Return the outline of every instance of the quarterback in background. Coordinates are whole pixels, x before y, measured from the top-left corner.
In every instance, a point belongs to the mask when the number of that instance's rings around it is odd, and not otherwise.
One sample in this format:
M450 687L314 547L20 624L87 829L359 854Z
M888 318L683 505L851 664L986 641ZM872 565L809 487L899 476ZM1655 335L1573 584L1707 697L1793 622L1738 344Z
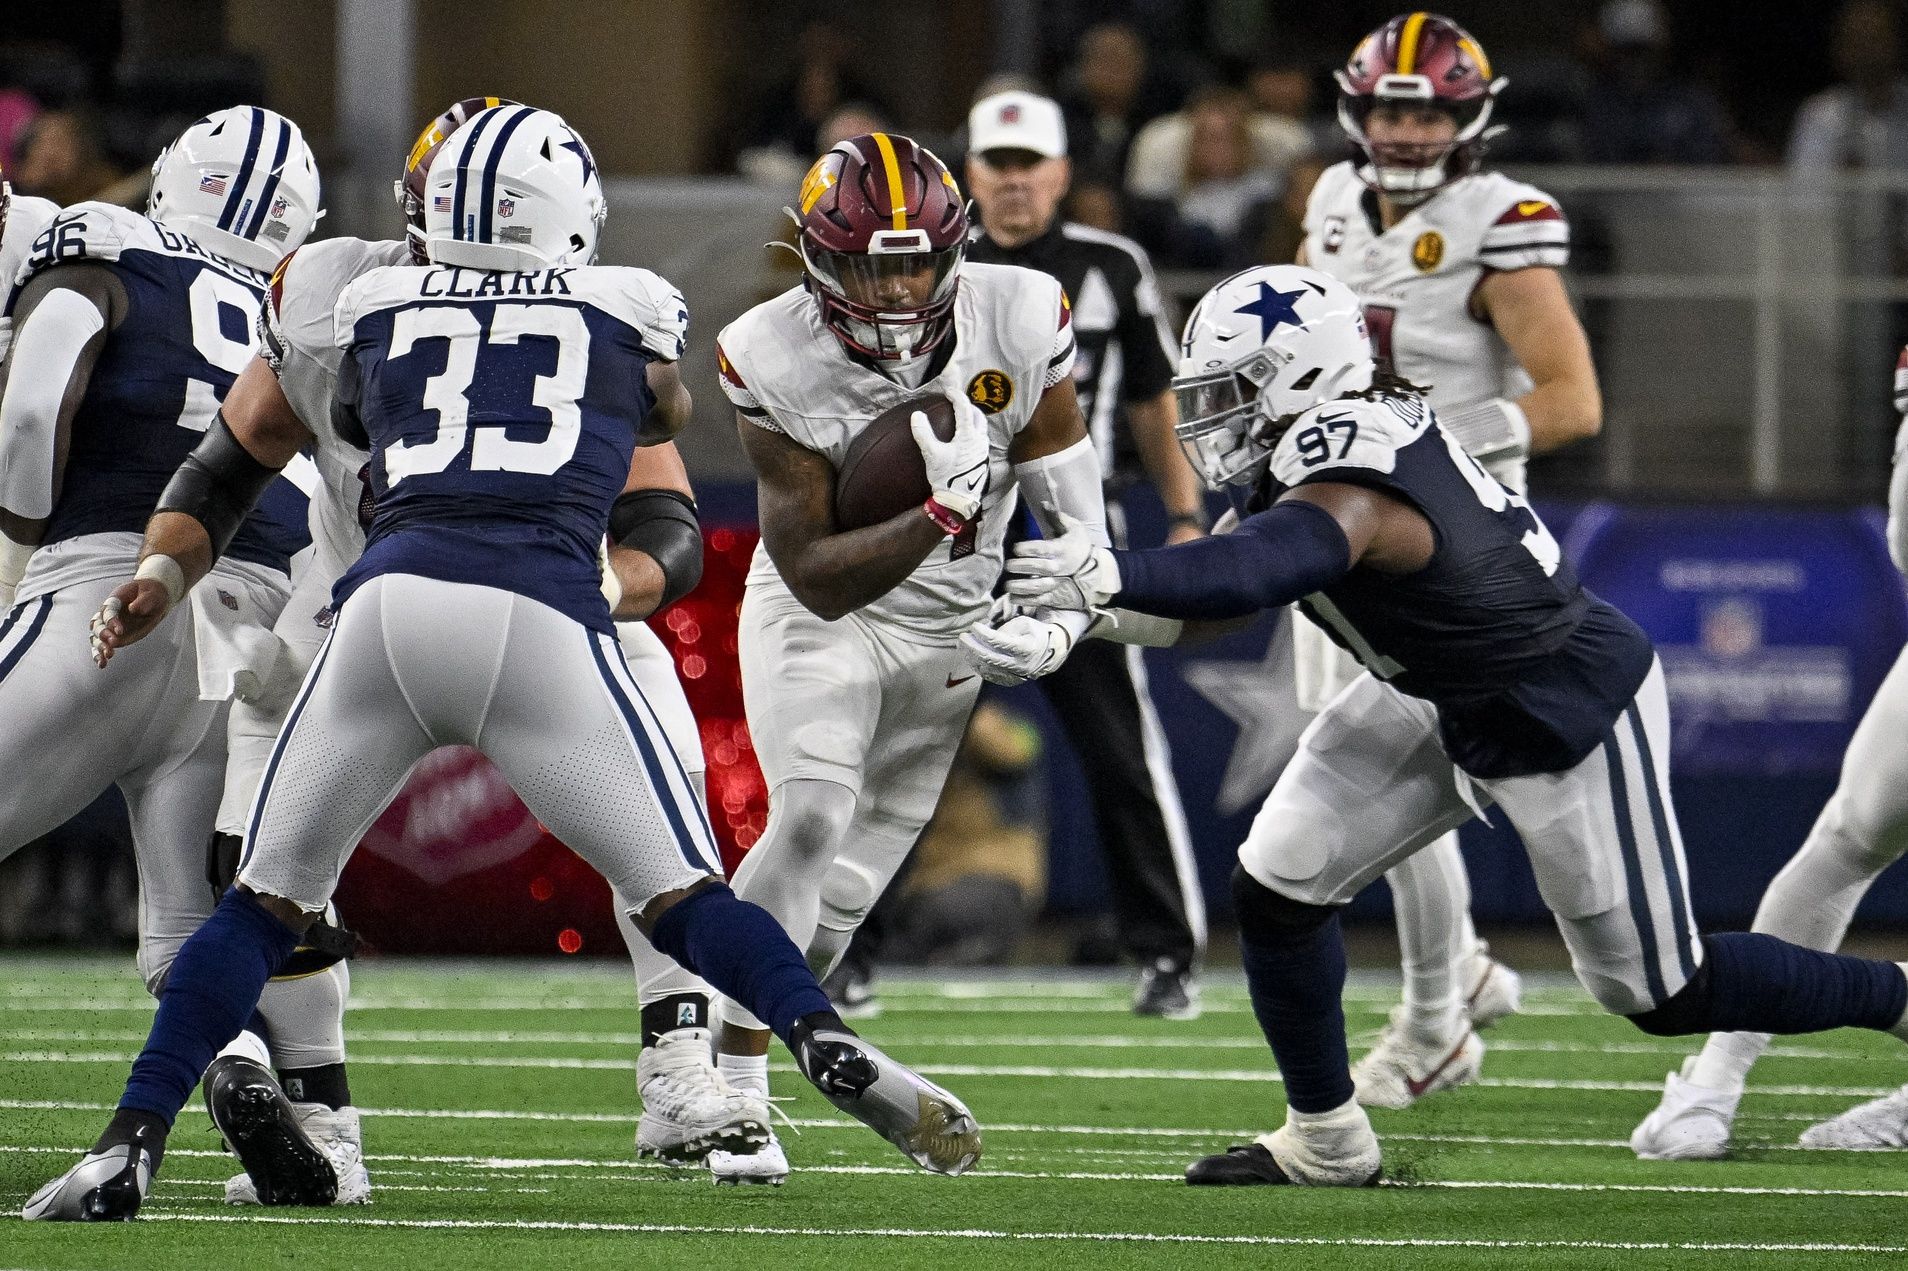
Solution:
M1068 303L1057 280L1026 268L963 262L970 228L959 188L942 161L907 137L875 132L847 139L819 159L803 182L797 212L804 283L744 314L718 337L720 375L758 481L762 540L747 582L739 633L746 715L772 802L768 829L736 873L737 894L773 912L819 972L838 958L932 814L981 684L1024 682L1059 667L1088 623L1086 614L988 613L1020 491L1048 533L1070 519L1098 543L1107 541L1100 469L1069 374L1076 353ZM868 525L843 524L837 514L838 479L856 442L885 419L908 426L932 494ZM734 1086L767 1093L766 1030L738 1001L724 1002L719 1067ZM778 1144L750 1161L711 1156L711 1168L775 1179L788 1169ZM952 423L941 436L929 415Z
M1479 43L1448 18L1415 11L1393 18L1363 40L1340 72L1339 120L1357 156L1322 173L1308 204L1299 261L1340 279L1359 296L1378 366L1424 388L1445 432L1513 492L1524 494L1526 459L1597 433L1602 406L1590 350L1558 274L1569 258L1569 228L1555 201L1539 189L1481 168L1495 97L1504 88ZM1518 1008L1519 977L1489 956L1471 923L1469 883L1454 831L1388 871L1403 952L1404 998L1375 1047L1354 1069L1360 1102L1401 1109L1433 1092L1477 1079L1485 1047L1475 1031ZM1297 695L1303 710L1321 712L1361 672L1358 663L1311 621L1294 627ZM1269 292L1253 303L1263 322L1276 323L1290 298Z

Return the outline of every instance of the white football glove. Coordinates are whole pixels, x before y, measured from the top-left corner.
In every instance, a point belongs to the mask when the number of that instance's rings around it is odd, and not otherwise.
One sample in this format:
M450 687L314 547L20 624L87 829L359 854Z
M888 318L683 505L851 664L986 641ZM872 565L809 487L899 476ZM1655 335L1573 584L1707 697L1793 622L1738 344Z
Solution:
M971 519L979 510L988 485L989 435L987 416L962 393L949 393L948 399L954 407L955 429L953 438L945 443L937 437L924 412L915 411L910 418L911 431L922 454L933 499L963 520Z
M961 637L962 654L970 666L987 682L1012 687L1053 672L1065 661L1075 641L1075 634L1060 622L1020 612L996 624L978 624Z
M1092 612L1104 608L1123 586L1113 553L1099 544L1084 524L1067 517L1064 532L1055 538L1028 540L1017 544L1005 567L1011 578L1006 589L1009 596L1019 604L1058 610Z

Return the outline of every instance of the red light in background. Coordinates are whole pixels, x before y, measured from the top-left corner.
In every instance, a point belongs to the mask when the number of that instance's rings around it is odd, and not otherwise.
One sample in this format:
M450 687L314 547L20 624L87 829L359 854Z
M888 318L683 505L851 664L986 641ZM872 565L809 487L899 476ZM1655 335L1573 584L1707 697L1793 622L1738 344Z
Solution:
M584 941L580 933L575 928L565 928L557 935L557 946L565 954L576 954L582 949Z
M529 893L534 900L540 902L548 902L556 892L554 886L548 878L540 876L532 880L529 886Z

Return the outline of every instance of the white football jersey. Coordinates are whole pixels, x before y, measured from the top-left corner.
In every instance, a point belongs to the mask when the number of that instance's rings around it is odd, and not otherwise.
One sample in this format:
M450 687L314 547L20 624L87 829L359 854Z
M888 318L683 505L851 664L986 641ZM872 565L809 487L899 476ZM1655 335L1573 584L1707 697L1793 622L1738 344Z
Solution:
M987 413L990 431L989 482L981 513L963 534L944 541L896 588L857 612L935 642L958 635L985 614L1003 566L1003 539L1017 507L1017 488L1008 452L1048 388L1070 375L1075 349L1069 306L1058 280L1030 269L968 262L962 268L954 311L953 351L937 374L912 388L850 357L837 337L822 324L817 303L799 286L750 310L722 331L718 339L719 379L731 401L746 418L826 457L838 470L850 445L870 421L904 401L923 396L963 394ZM787 589L764 548L758 545L747 585Z
M47 199L15 194L9 199L4 226L0 228L0 308L4 308L4 297L11 292L15 279L25 262L35 239L60 211L58 205ZM0 359L4 358L11 341L11 319L0 315Z
M367 495L364 478L370 454L338 436L330 417L342 352L334 341L334 310L349 283L374 269L410 260L405 242L337 238L306 244L285 259L275 273L259 318L259 346L292 407L317 440L313 455L321 485L309 501L308 527L314 544L310 568L333 581L363 553L365 532L360 513Z
M1473 296L1487 270L1507 271L1536 266L1560 269L1568 262L1569 228L1557 203L1541 190L1495 172L1477 172L1453 182L1411 210L1386 232L1375 230L1376 200L1346 161L1326 170L1313 190L1306 209L1304 250L1307 262L1344 282L1361 296L1376 355L1409 381L1426 387L1433 407L1446 415L1493 398L1515 399L1530 390L1532 382L1493 327L1475 315ZM1492 474L1518 490L1524 487L1524 461L1520 458L1491 464Z

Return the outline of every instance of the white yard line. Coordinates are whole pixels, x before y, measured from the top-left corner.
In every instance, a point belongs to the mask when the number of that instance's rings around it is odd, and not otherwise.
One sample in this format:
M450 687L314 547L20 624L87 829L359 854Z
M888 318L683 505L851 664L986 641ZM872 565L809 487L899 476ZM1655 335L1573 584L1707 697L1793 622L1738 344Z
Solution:
M1658 1251L1724 1253L1757 1252L1895 1254L1908 1253L1908 1245L1750 1242L1675 1242L1571 1240L1545 1241L1417 1238L1310 1237L1132 1232L1011 1231L991 1229L847 1228L748 1225L720 1225L501 1220L409 1219L208 1214L162 1211L141 1215L156 1221L358 1226L394 1229L583 1232L831 1238L886 1238L942 1240L1176 1244L1281 1247Z
M926 1063L921 1068L930 1075L950 1077L1060 1079L1078 1081L1195 1081L1262 1084L1279 1083L1279 1074L1261 1069L1227 1069L956 1064ZM379 1055L358 1053L351 1056L352 1066L367 1066L628 1071L632 1065L625 1058L586 1058L566 1056L488 1056L401 1054ZM1660 1081L1486 1077L1474 1084L1483 1088L1632 1093L1659 1093ZM0 1051L0 1062L62 1065L125 1064L131 1056L124 1052ZM1756 1087L1763 1094L1803 1097L1870 1098L1892 1093L1898 1086L1830 1086L1783 1084ZM792 1064L770 1064L771 1072L794 1073Z

